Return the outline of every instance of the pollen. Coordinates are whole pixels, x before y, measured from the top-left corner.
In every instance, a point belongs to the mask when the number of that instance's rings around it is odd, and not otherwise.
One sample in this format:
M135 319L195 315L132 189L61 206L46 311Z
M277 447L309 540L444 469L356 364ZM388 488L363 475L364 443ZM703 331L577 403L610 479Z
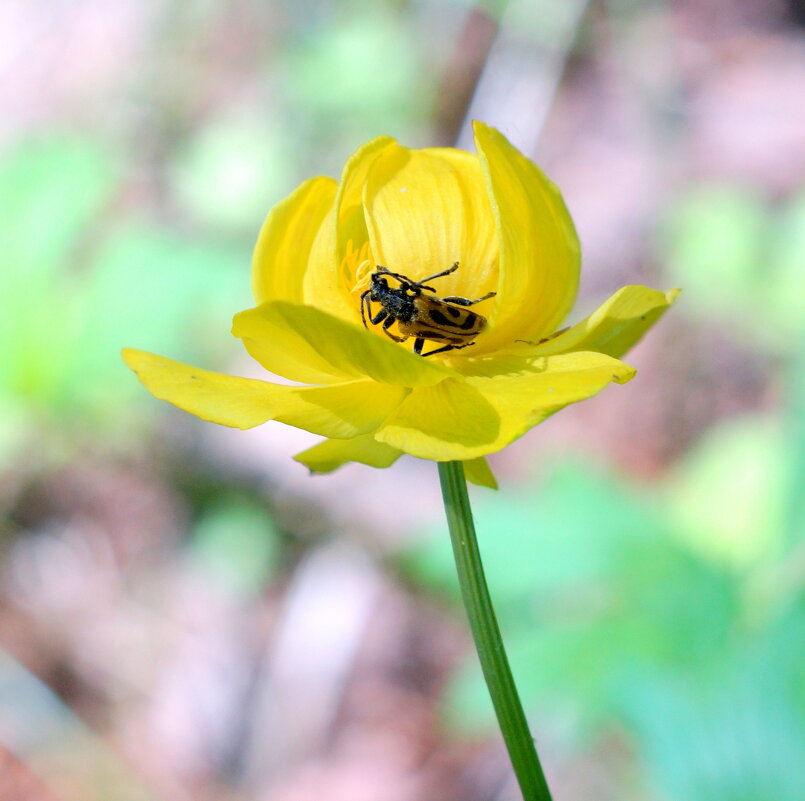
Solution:
M345 253L340 266L340 274L346 288L353 295L357 296L368 287L371 274L375 266L368 241L363 243L360 248L355 248L353 241L349 239L346 244Z

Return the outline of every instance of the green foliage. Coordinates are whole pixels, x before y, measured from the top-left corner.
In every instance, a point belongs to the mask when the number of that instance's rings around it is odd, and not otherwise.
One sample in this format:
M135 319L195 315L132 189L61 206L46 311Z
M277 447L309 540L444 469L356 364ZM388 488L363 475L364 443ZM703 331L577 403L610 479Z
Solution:
M782 332L789 332L801 342L803 330L805 326L805 294L802 290L802 270L805 263L805 190L783 208L777 216L773 230L770 255L771 259L770 265L771 279L764 289L768 300L768 309L774 316L769 322L775 327L779 326Z
M805 604L795 581L780 581L797 539L786 530L784 513L797 489L788 478L794 463L782 450L778 427L749 418L724 425L686 459L655 498L635 494L624 481L572 462L559 467L536 490L530 486L477 499L476 521L489 583L518 685L536 721L559 720L577 744L598 739L614 729L625 730L644 757L647 782L671 798L758 801L795 798L801 784L796 752L805 748L805 694L795 655L805 630ZM466 733L479 733L492 725L492 709L474 657L469 655L451 687L446 714ZM457 597L448 540L441 532L407 553L402 565L409 575L432 589Z
M251 595L261 590L276 571L280 554L280 543L278 533L273 521L263 505L239 493L230 492L217 499L215 503L203 509L201 514L193 529L192 552L194 557L214 578L217 583L238 594Z
M547 480L538 498L529 487L485 497L474 513L484 553L484 564L495 601L529 612L535 583L546 593L558 592L573 578L593 583L611 572L614 557L613 542L639 541L650 532L649 514L624 486L598 474L589 473L578 466L568 464L556 470ZM456 588L450 542L435 536L424 546L411 552L406 563L417 579L440 589ZM519 557L511 560L513 552Z
M418 39L393 9L377 6L369 11L346 16L330 27L318 29L306 25L305 34L286 54L284 69L288 103L314 130L327 131L330 145L334 136L352 144L386 132L403 137L414 119L424 116L430 100L428 75L423 74Z
M650 775L669 797L699 801L716 798L728 801L794 801L800 797L805 775L801 756L805 742L805 701L801 663L801 646L805 639L805 610L801 596L760 630L750 631L724 651L707 676L702 671L635 673L619 695L623 716L645 751Z
M790 470L786 478L786 497L785 508L783 513L784 529L788 547L792 547L805 531L805 494L802 490L805 485L805 340L795 355L791 369L786 379L789 401L788 407L783 410L783 419L786 431L787 455L790 465Z
M714 317L729 324L736 337L787 351L802 337L805 320L805 297L801 290L801 268L805 260L805 194L776 212L756 191L735 186L706 186L694 188L677 200L670 210L663 248L667 254L668 270L674 281L685 288L686 303L704 317Z
M792 464L780 422L749 417L727 422L707 433L688 454L669 482L670 513L678 529L693 547L709 557L749 570L777 558L784 539L784 500Z
M100 147L84 140L54 138L31 142L6 154L0 165L0 230L3 242L3 257L14 270L4 269L1 275L4 280L11 280L24 270L24 279L51 277L54 266L66 260L80 232L85 230L111 196L116 180L116 166L108 153Z
M77 325L72 295L73 285L80 279L81 265L69 265L70 256L79 250L81 235L109 198L114 185L114 169L105 153L85 143L66 141L32 143L9 155L0 166L0 239L4 242L0 267L0 368L0 386L5 392L31 397L51 392L64 368L64 353Z
M0 161L0 237L4 243L0 273L0 402L6 424L0 427L0 445L11 442L6 427L18 428L27 421L59 426L60 434L71 426L119 425L120 416L136 384L120 362L119 349L127 345L160 350L178 357L193 357L211 349L221 355L220 333L227 330L232 311L249 304L244 273L248 271L248 251L207 242L190 242L145 223L117 223L113 203L120 179L115 159L103 148L90 142L56 137L17 148Z
M294 150L282 126L271 125L266 117L243 109L235 109L219 116L202 128L184 145L171 169L172 183L177 199L199 224L223 231L247 231L250 238L254 235L260 222L273 205L292 189L297 177L292 169Z

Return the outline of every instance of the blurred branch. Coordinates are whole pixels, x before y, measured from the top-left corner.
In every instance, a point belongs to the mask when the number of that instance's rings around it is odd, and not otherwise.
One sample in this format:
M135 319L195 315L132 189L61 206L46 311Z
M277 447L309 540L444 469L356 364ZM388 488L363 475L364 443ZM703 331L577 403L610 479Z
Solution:
M160 798L150 789L145 788L117 754L41 681L7 653L0 651L0 744L13 754L39 779L65 801L156 801Z
M471 122L477 119L501 129L518 149L527 154L534 152L558 88L573 43L589 5L589 0L568 0L564 3L536 3L532 0L511 0L504 11L496 37L477 85L456 144L459 149L473 150Z
M243 768L247 784L255 791L281 779L285 770L318 753L324 745L338 713L370 613L376 602L379 586L378 576L369 559L360 550L336 543L312 550L297 567L280 609L273 639L266 657L255 700L254 726Z

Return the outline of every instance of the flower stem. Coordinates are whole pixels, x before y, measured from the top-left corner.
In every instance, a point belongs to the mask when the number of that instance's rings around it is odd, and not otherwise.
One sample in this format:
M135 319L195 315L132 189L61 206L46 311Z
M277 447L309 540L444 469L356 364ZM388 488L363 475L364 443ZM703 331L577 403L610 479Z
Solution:
M468 616L478 655L504 740L525 801L551 801L551 796L513 679L488 591L475 533L462 462L438 462L443 498L463 600Z

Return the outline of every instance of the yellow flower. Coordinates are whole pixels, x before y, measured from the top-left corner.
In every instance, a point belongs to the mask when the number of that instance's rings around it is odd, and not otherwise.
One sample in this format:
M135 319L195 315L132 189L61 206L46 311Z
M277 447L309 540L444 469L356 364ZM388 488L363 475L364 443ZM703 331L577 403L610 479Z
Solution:
M412 151L383 136L363 145L346 163L340 183L322 176L308 180L269 213L255 248L252 278L256 307L235 315L232 332L264 368L297 384L287 385L208 372L141 351L124 350L125 361L154 395L210 422L246 429L274 419L319 434L327 439L294 457L314 471L327 472L350 460L385 468L404 453L435 461L464 460L470 481L495 484L483 457L502 448L564 406L596 394L611 382L624 383L636 372L619 359L674 301L675 295L639 286L622 287L588 318L560 333L556 333L574 303L578 288L580 253L574 226L557 188L495 129L475 123L476 155L446 147ZM438 296L493 297L472 307L488 321L471 346L425 357L412 353L411 340L397 344L377 326L362 326L360 301L378 264L415 281L450 268L457 261L460 268L432 282ZM425 353L441 344L428 341Z

